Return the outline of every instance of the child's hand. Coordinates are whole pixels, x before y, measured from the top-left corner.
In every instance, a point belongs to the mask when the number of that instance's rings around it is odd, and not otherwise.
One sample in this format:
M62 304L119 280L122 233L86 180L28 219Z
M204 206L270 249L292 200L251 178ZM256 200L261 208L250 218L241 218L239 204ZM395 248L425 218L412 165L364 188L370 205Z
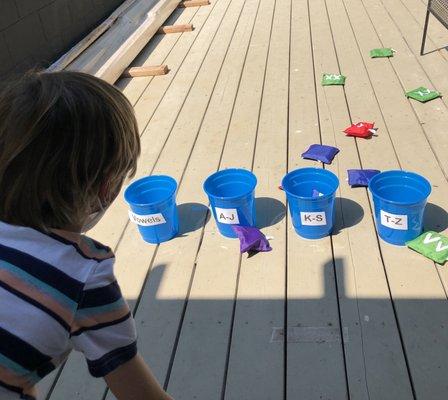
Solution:
M105 376L105 380L112 392L118 400L173 400L161 387L139 354L132 359L122 365L112 372Z

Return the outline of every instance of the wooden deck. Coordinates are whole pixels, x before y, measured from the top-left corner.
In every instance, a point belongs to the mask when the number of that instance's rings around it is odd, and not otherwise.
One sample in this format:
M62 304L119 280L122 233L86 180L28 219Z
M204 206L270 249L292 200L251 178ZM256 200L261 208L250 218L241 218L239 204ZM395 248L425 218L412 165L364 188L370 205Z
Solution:
M448 33L432 18L425 57L418 56L425 9L424 0L212 0L210 6L176 10L169 22L194 23L195 31L155 37L136 61L135 65L168 64L172 72L165 76L122 80L118 84L134 105L141 130L143 150L137 175L168 173L180 183L178 198L182 235L157 247L142 242L135 226L128 222L126 205L120 196L91 235L114 248L117 256L116 274L137 321L140 351L161 381L176 400L237 400L448 399L448 270L405 248L394 247L377 240L367 190L350 188L345 180L347 168L409 169L428 177L434 186L426 214L426 228L442 231L448 228L448 117L447 98L422 104L406 99L403 92L425 85L448 95ZM337 204L337 230L331 238L308 242L295 235L285 208L285 194L277 188L288 169L319 164L299 158L309 144L322 142L342 149L329 169L339 175L341 182ZM208 175L227 166L252 169L259 179L257 190L258 219L264 233L273 237L273 252L240 257L238 242L221 237L209 215L202 183ZM103 381L90 378L81 354L73 354L64 367L46 379L41 388L42 400L111 400ZM353 140L341 132L351 121L372 120L380 130L373 140ZM320 80L323 72L347 75L346 87L321 87ZM369 59L370 49L384 46L397 50L393 59ZM281 336L287 326L289 335L285 344Z

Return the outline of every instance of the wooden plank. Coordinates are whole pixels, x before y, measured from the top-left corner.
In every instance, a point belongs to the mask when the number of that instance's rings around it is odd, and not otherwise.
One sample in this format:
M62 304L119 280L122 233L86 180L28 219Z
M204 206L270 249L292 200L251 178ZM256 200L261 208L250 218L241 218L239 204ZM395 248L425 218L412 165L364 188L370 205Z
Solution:
M177 25L166 25L159 28L158 33L161 34L169 34L176 33L189 32L193 31L193 25L191 24L179 24Z
M95 237L105 243L111 243L106 238L123 237L118 247L118 239L114 246L116 257L115 274L120 284L123 294L134 311L154 257L159 247L145 244L142 240L135 225L128 225L124 234L123 230L126 224L121 227L117 224L107 225L107 219L112 219L122 217L118 209L123 208L122 213L126 213L127 207L121 197L114 204L116 213L102 220L100 224L106 223L105 228L95 230ZM102 398L105 388L104 381L90 378L81 355L74 353L70 357L54 390L51 397L56 400L62 398L72 398L92 400ZM192 56L188 56L183 65L182 71L187 75L178 78L173 84L172 90L178 90L178 99L181 105L186 98L180 98L180 93L189 93L185 89L185 85L191 86L196 77L197 72L218 29L228 6L229 1L220 1L215 7L205 8L200 18L206 17L211 12L200 37L193 47ZM139 161L137 175L141 176L149 169L153 169L157 158L150 159L143 154ZM161 269L155 268L154 279L150 282L158 286L156 278ZM162 106L167 112L174 103L166 101ZM168 136L170 132L164 132L159 125L158 134ZM148 141L154 141L154 137L147 135ZM171 130L172 126L168 125L165 129ZM179 50L183 53L183 45ZM145 143L145 136L141 141ZM187 217L186 224L190 223ZM192 73L195 67L196 73ZM86 386L84 382L90 382ZM193 219L197 216L192 214ZM164 355L169 358L170 354Z
M189 0L187 1L181 1L178 6L179 8L198 7L203 6L210 5L210 1L208 0Z
M71 63L84 51L90 46L113 25L116 21L136 0L127 0L122 4L103 22L73 47L50 66L47 70L50 72L54 72L63 70Z
M158 65L167 63L167 59L172 52L177 53L176 49L186 40L185 36L182 41L183 33L168 35L160 35L153 38L132 63L131 66ZM145 77L135 81L131 78L123 78L118 80L115 84L126 96L133 106L135 105L152 81L153 77ZM199 24L196 29L192 34L186 36L193 36L193 38L188 38L194 41L203 26L203 21L197 19L197 14L200 9L195 9L191 8L186 10L176 9L166 22L171 23L180 23L197 21Z
M125 78L155 76L166 75L169 71L168 65L164 65L154 66L148 66L134 67L128 68L123 72L122 77Z
M429 261L405 248L391 246L381 242L381 249L390 289L392 295L414 388L417 398L426 398L428 393L433 397L444 396L447 392L447 386L442 371L447 368L448 357L444 329L447 309L446 294L434 265ZM368 49L378 47L380 43L362 5L358 1L344 0L361 52L361 56L369 74L378 101L380 105L400 163L403 168L422 173L430 179L433 185L433 192L430 201L446 208L447 190L446 180L436 162L418 121L413 114L409 102L403 98L401 89L390 63L374 63L368 57ZM385 158L371 152L362 155L363 162L370 160L370 165L376 165L381 168ZM440 218L440 212L429 211L427 217L427 223L433 226L435 221ZM419 158L415 159L415 149L418 149ZM412 137L406 134L413 131Z
M287 273L287 327L340 328L339 314L331 242L330 238L308 241L300 238L296 233L288 214ZM292 15L291 38L301 38L301 40L291 40L290 69L289 134L289 146L288 163L289 171L303 167L317 166L315 162L302 159L299 155L310 143L321 143L314 74L313 55L308 6L306 1L292 1ZM342 343L315 341L303 343L287 343L287 358L286 399L347 399L346 376Z
M412 391L397 325L377 241L373 220L366 216L370 215L369 200L365 189L353 190L345 182L346 170L350 168L361 168L358 150L373 152L386 160L387 168L397 168L397 162L387 134L382 134L380 138L368 141L345 137L342 130L352 122L350 117L377 121L381 125L381 113L364 83L368 81L366 73L359 67L359 53L342 5L318 0L311 5L311 14L318 94L321 131L324 143L338 147L341 151L328 169L339 175L340 180L339 197L336 203L337 214L336 233L332 238L342 326L347 329L348 337L344 344L348 383L350 398L368 399L373 398L412 398ZM345 89L341 87L323 88L320 83L320 76L325 71L347 74L348 82ZM366 248L369 252L368 269L365 262ZM322 18L321 10L327 8L329 14ZM375 163L365 168L376 168Z
M284 397L284 342L271 342L273 328L284 326L285 309L286 267L286 225L283 201L284 194L277 187L286 171L288 120L289 44L291 0L276 0L274 9L267 62L258 121L256 143L253 165L253 171L259 178L257 189L257 197L266 200L257 207L257 223L267 235L274 237L273 250L250 258L242 257L238 280L237 297L230 350L225 399L279 399Z
M194 277L168 388L170 393L177 399L205 398L210 399L220 399L222 394L223 380L225 373L228 344L232 321L232 315L239 263L238 242L224 238L218 233L214 221L210 221L206 226L196 264ZM237 29L201 130L203 136L199 136L188 167L185 173L184 182L191 181L195 193L202 192L202 183L208 175L216 170L220 163L221 149L224 144L228 150L227 155L233 157L232 149L236 149L242 141L254 142L258 107L240 109L238 104L257 103L250 88L255 89L262 85L263 68L258 69L253 75L250 66L261 54L260 45L267 48L266 29L272 18L272 5L262 1L252 34L252 28L260 1L247 1ZM252 121L253 129L235 130L235 126L243 116ZM232 127L229 131L229 135L239 134L239 141L226 140L227 130L232 116ZM251 168L250 157L245 157L246 168ZM239 96L234 104L237 91ZM192 362L197 366L191 369ZM251 109L256 112L247 113Z
M178 5L179 0L158 0L156 3L152 2L137 2L130 6L125 13L111 27L106 34L102 36L71 64L66 69L72 70L86 72L96 76L110 83L114 83L119 78L122 73L132 62Z

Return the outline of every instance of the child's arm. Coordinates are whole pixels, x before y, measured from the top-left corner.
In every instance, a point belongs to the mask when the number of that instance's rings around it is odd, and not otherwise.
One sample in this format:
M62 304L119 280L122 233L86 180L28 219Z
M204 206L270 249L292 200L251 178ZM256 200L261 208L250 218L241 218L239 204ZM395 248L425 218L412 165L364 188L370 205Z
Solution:
M104 379L115 396L119 400L173 400L170 396L164 392L151 372L149 368L145 363L139 354L129 361L123 364L112 372L106 375Z

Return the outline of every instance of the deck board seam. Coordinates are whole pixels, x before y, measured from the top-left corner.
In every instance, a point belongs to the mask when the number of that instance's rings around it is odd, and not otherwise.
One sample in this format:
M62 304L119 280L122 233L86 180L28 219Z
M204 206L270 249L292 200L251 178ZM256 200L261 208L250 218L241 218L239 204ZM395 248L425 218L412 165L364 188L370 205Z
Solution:
M237 276L236 277L236 282L233 303L232 307L231 322L229 332L229 336L225 364L224 372L222 389L221 394L221 400L225 400L226 391L227 385L228 372L230 363L230 359L232 344L235 320L237 300L238 296L238 292L242 262L242 256L240 255L239 259Z
M339 290L339 283L337 277L335 256L334 247L333 237L331 235L330 239L331 255L332 255L333 277L335 286L336 296L336 300L338 312L339 332L341 340L342 353L344 365L345 373L346 394L348 400L351 400L351 395L348 369L347 366L347 360L345 348L346 345L345 340L345 336L343 330L343 323L341 309ZM366 385L368 397L370 398L367 382L366 379ZM364 370L364 374L366 373ZM363 355L364 357L364 350ZM361 336L362 339L362 333Z
M287 100L286 143L286 172L289 172L290 139L291 125L290 111L291 99L291 69L292 47L293 14L293 0L290 0L289 43L288 68L288 85ZM287 200L286 199L285 226L285 251L286 255L285 260L285 275L284 279L285 283L284 298L284 324L283 329L286 334L288 327L288 272L289 260L288 256L289 228L289 213ZM288 358L288 344L285 335L285 339L283 343L283 351L284 361L283 366L284 370L283 395L283 400L287 400L288 392L288 376L287 372Z
M45 400L50 400L55 387L57 387L56 386L64 368L65 367L66 361L59 367L59 368L54 380L53 381L51 386L45 397Z
M315 99L315 103L317 110L317 117L318 128L320 140L320 144L322 144L322 131L320 119L320 114L318 98L317 91L317 80L315 64L314 49L312 29L310 10L310 5L309 0L307 0L308 19L309 23L310 41L311 55L313 68L314 82L314 88L315 92L314 95Z

